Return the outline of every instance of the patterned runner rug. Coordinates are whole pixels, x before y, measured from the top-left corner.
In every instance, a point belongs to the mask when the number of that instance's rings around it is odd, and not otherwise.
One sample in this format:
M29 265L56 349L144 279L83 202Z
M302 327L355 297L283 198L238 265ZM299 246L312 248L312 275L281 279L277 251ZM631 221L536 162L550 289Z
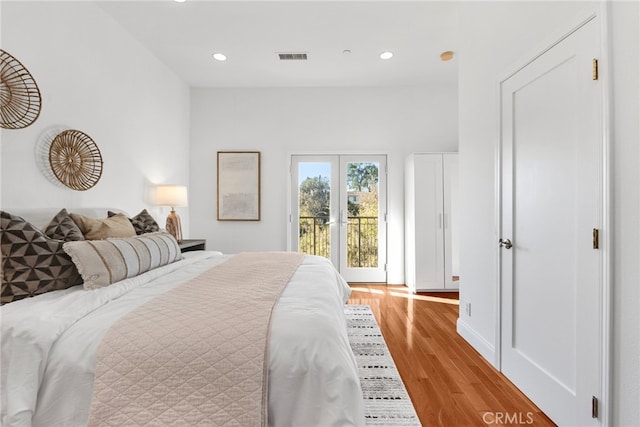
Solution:
M391 427L400 426L421 426L414 408L392 358L370 307L365 305L346 305L344 309L347 320L349 340L358 365L365 406L366 425Z

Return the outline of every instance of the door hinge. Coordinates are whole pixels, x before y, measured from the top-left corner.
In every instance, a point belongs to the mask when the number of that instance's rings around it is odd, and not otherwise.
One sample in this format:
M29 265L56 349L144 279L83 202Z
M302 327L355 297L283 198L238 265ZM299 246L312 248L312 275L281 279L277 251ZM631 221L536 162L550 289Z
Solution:
M599 230L596 228L594 228L593 231L593 249L599 249Z
M384 267L384 271L387 272L388 270L388 266L385 262Z
M597 397L593 396L592 397L592 418L598 418L598 405L599 403Z
M594 58L592 61L592 80L598 80L598 60Z

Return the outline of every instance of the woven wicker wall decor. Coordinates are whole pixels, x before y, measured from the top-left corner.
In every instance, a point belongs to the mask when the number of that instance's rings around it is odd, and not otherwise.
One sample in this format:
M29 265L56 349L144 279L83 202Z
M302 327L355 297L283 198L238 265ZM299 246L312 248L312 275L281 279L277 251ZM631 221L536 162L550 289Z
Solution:
M8 129L19 129L24 128L32 124L39 116L41 109L41 94L35 81L27 69L15 58L5 51L0 49L0 127Z
M94 141L86 134L77 130L70 129L59 133L53 140L49 149L49 161L51 169L58 180L68 187L77 190L83 191L92 188L99 180L101 176L103 163L101 153Z

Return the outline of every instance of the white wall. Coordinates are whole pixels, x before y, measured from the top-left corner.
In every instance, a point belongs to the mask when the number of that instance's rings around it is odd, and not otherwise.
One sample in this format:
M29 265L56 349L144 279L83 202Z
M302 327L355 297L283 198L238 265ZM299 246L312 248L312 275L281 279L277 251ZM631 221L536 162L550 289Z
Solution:
M42 111L36 123L22 130L2 130L2 147L1 204L4 209L28 207L118 207L134 215L145 207L152 207L163 226L166 212L150 206L148 191L152 183L173 182L186 184L188 179L189 115L189 87L93 3L67 2L12 2L2 1L2 48L12 54L26 66L34 77L42 94ZM102 177L95 187L83 192L72 190L48 180L37 165L44 158L36 152L43 134L59 126L81 130L91 136L100 149L104 162Z
M495 225L495 149L498 140L498 80L510 69L524 59L550 37L575 25L583 12L596 6L578 2L468 2L460 9L459 24L464 30L459 61L459 127L461 227L461 286L460 301L462 306L468 302L472 304L472 317L461 311L457 329L488 361L495 362L497 296L498 284L496 270L496 244L498 237ZM638 190L639 186L638 123L638 3L613 2L610 26L613 32L612 62L614 87L613 98L614 113L612 150L613 192L613 289L614 295L613 320L615 331L613 335L613 425L639 425L639 351L638 284L640 280L638 263L639 225Z
M367 153L388 154L389 176L388 182L389 230L389 283L404 283L403 165L406 155L416 151L457 151L457 95L454 87L447 87L227 89L193 89L191 95L192 126L191 131L190 196L191 236L206 238L208 247L232 253L243 250L285 250L287 246L288 213L287 208L288 163L291 154L336 153ZM259 150L262 154L262 220L258 222L220 222L216 220L216 151L229 150Z
M614 426L640 426L640 309L640 193L640 8L639 2L616 2L611 3L610 15L611 41L614 47L611 53L612 67L612 141L611 145L613 180L612 206L613 246L612 279L613 297L613 356L611 362L613 369L613 400Z

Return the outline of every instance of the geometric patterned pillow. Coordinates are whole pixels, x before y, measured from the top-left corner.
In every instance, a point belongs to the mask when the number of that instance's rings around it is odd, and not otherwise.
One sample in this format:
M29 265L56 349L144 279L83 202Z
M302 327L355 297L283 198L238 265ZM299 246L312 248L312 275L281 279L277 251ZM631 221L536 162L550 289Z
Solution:
M43 232L50 238L66 241L76 241L85 240L81 230L72 219L67 210L63 208L51 221L47 226Z
M160 231L160 227L152 216L148 212L145 208L139 214L129 219L135 230L137 235L154 232ZM113 211L108 211L108 217L116 215Z
M20 217L0 210L0 227L2 234L0 241L2 257L2 282L0 296L0 305L24 298L55 290L65 289L82 283L82 279L70 258L63 250L63 241L51 239L35 227Z

